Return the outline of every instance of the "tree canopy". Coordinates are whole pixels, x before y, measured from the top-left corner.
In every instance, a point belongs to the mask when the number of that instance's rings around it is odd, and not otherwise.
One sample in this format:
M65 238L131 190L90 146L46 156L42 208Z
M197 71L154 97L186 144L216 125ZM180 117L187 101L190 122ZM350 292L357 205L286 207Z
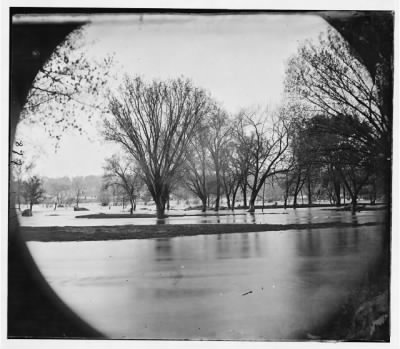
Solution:
M105 106L101 103L102 99L103 88L110 77L110 69L113 63L113 56L102 57L98 59L91 57L89 53L90 43L86 42L85 27L81 27L70 34L61 45L56 48L45 65L41 67L32 85L27 97L27 101L21 113L21 119L30 122L40 122L51 137L57 141L61 139L63 132L69 128L76 130L80 133L84 132L80 118L85 116L90 120L93 115L104 111Z
M355 58L349 45L334 29L329 29L326 33L322 33L318 43L307 42L300 47L297 54L289 60L286 75L286 90L291 98L306 101L309 105L310 114L326 114L332 116L340 116L344 118L353 119L356 125L365 123L368 127L359 128L353 136L358 141L375 148L382 154L387 153L387 146L390 130L390 121L382 109L382 104L378 96L377 85L361 62ZM346 121L350 126L352 120ZM341 127L336 132L342 132Z

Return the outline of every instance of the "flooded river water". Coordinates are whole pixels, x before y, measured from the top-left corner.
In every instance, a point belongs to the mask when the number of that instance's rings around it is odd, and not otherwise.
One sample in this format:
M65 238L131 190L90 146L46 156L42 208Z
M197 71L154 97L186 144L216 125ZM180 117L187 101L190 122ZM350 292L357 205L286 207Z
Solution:
M258 210L256 214L251 214L243 210L229 211L231 210L220 211L220 215L215 215L215 211L210 211L204 214L198 210L185 211L183 210L175 210L168 212L169 217L162 220L151 217L154 211L144 211L138 210L137 213L144 214L148 214L150 218L130 218L132 217L109 219L111 218L98 218L94 219L82 218L76 217L91 214L123 213L114 206L111 211L97 205L89 211L75 212L70 208L66 209L62 208L55 211L49 209L37 208L32 217L19 217L20 224L23 226L92 226L125 225L129 224L142 225L167 224L196 224L219 223L242 223L259 224L263 223L270 224L291 224L322 223L331 222L364 223L380 219L381 215L377 215L375 211L366 211L358 212L357 215L352 215L347 211L337 211L333 209L325 208L299 208L295 210L291 209L265 209L263 213Z
M116 338L160 339L232 339L263 340L292 339L310 332L329 317L376 262L381 251L382 225L356 227L213 235L137 240L74 242L28 242L28 246L40 269L52 287L71 308L86 321L109 337ZM313 221L324 215L323 222L354 220L349 212L324 211L320 209L303 209L296 213L270 210L282 214L256 215L259 220L278 217L285 222L307 221L311 216ZM375 212L364 212L355 217L359 221L375 221L381 216ZM118 224L118 218L111 221Z

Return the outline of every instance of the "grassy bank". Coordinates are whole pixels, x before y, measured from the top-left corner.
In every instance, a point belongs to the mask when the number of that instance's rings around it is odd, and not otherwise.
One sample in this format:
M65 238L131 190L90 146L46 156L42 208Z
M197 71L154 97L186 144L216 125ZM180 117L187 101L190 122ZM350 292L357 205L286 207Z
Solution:
M180 236L187 236L251 232L264 232L290 230L319 229L337 227L372 226L377 225L377 223L369 223L359 224L336 222L328 223L304 224L179 224L173 225L169 224L149 225L132 225L110 226L93 226L37 227L21 227L20 231L25 241L40 241L44 242L55 241L90 241L113 240L136 239L159 238L166 238Z

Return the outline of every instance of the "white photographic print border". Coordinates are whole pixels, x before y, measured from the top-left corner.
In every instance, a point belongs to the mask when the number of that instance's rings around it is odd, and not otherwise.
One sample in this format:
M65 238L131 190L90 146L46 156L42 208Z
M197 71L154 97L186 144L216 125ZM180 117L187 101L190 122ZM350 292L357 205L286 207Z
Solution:
M396 348L400 345L399 332L400 327L399 320L399 265L400 261L398 256L400 243L397 233L399 225L398 217L400 188L399 183L399 140L397 136L400 132L398 116L399 112L399 55L399 28L398 13L399 5L397 1L381 0L299 1L229 1L225 0L211 1L97 1L89 0L84 2L75 0L67 2L58 0L54 1L19 1L2 1L1 8L1 39L2 45L1 64L2 68L1 95L2 116L1 121L1 217L1 285L1 347L8 348L52 348L56 346L62 348L129 348L133 347L170 348L262 348L266 347L281 348L288 348L329 347L335 345L339 345L344 348L385 347ZM194 10L198 9L207 10L256 10L295 11L310 10L325 11L346 10L395 11L394 92L392 180L392 198L391 265L391 288L390 292L391 316L391 343L343 343L311 341L307 342L253 342L207 341L203 342L191 341L92 340L14 339L7 339L7 298L8 218L8 190L9 152L8 148L9 126L9 65L10 49L9 45L10 31L9 12L11 7L74 8L94 8L175 9Z

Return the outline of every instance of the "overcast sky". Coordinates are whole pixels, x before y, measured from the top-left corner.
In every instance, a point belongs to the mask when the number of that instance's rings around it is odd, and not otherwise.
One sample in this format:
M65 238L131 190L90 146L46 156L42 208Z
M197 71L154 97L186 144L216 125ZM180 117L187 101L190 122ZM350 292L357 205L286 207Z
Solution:
M96 41L89 51L98 59L114 51L120 70L134 75L139 74L145 79L158 78L172 78L183 76L191 78L195 84L207 89L229 112L234 113L241 107L277 105L281 98L286 60L296 51L300 42L306 39L315 39L321 31L326 30L327 24L320 17L307 15L293 15L272 14L266 15L196 16L181 15L169 16L154 15L121 17L117 22L109 19L95 22L87 27L86 38L88 42ZM84 126L89 131L90 141L87 135L81 136L71 133L64 134L58 152L54 153L54 147L40 125L20 125L17 136L25 139L26 157L36 156L36 174L51 177L102 174L103 159L117 151L118 147L104 142L94 129L93 125L85 121Z

